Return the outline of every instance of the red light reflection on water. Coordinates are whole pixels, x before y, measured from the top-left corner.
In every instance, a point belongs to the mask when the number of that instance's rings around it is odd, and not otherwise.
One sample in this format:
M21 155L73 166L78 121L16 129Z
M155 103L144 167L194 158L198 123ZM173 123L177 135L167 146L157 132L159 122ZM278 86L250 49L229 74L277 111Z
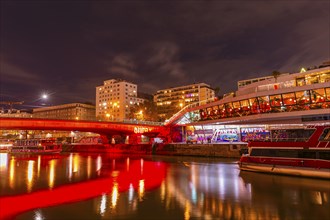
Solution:
M120 170L118 174L112 177L102 178L66 185L62 185L51 190L39 190L28 194L0 197L0 219L10 219L21 213L38 208L41 208L80 201L93 198L104 194L111 193L114 185L118 186L118 191L121 192L127 191L132 185L135 190L141 191L141 181L143 181L144 190L150 190L154 188L159 187L166 176L166 170L167 166L165 163L159 162L146 161L142 160L135 160L131 162L129 170L125 169Z

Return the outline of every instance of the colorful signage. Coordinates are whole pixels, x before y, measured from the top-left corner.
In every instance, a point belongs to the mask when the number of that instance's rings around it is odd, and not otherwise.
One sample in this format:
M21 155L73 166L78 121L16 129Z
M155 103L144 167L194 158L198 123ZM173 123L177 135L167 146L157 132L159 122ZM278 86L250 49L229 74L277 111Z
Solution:
M134 133L139 134L150 132L152 131L152 129L147 127L134 127Z

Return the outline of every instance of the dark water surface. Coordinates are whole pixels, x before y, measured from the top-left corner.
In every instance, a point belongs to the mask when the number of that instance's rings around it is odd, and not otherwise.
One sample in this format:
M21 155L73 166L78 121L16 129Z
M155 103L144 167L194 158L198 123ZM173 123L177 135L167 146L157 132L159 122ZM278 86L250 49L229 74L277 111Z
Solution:
M3 152L0 156L0 219L40 220L91 219L260 219L313 219L330 220L330 181L244 172L240 172L235 160L188 157L164 157L98 154L91 154L31 155L9 155Z

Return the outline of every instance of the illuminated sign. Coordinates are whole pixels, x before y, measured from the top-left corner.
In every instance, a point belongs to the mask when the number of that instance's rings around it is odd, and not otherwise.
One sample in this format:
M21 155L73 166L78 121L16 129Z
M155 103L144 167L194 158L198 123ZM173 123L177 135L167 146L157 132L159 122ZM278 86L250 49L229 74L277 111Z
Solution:
M134 133L141 134L142 133L151 132L152 129L147 127L134 127Z
M216 131L220 134L237 134L238 133L237 129L219 129Z
M256 133L269 132L269 131L262 128L241 128L241 132L244 133Z

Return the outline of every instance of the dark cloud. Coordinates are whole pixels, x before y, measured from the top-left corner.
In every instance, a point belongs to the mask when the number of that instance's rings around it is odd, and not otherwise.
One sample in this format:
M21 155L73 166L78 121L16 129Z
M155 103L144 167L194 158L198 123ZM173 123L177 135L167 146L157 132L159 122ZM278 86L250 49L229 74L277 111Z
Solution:
M153 45L152 52L147 60L146 65L151 67L155 73L157 73L160 75L168 75L166 76L175 79L173 80L183 79L185 76L184 70L182 68L182 64L179 59L179 50L178 46L173 43L169 42L159 42L161 43L156 43Z
M134 60L128 55L122 54L118 54L120 55L115 56L111 62L109 63L111 64L105 64L109 66L107 69L107 71L109 74L113 74L117 76L119 78L130 80L136 79L138 77L138 73L136 71L135 73L136 66Z
M237 80L270 75L273 70L284 72L295 72L302 66L313 66L330 59L330 20L330 1L234 1L139 1L1 1L0 14L0 59L1 99L35 100L42 91L51 91L53 104L81 101L95 102L95 87L112 78L122 78L138 84L139 91L154 94L158 89L204 81L214 87L220 86L222 94L236 89Z

